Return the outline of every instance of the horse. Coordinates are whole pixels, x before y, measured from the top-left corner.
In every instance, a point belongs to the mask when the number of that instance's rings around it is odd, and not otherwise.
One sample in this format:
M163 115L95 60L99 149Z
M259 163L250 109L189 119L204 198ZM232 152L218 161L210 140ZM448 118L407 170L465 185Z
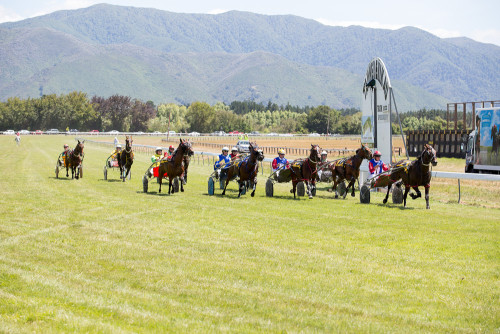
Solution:
M254 197L257 183L258 167L258 163L264 159L264 155L262 150L258 149L258 145L255 143L250 143L249 146L250 155L238 162L236 162L229 167L226 181L224 189L221 195L225 195L226 189L230 181L239 175L238 185L239 183L239 189L238 198L240 198L242 192L244 187L252 186L253 190L250 197Z
M331 171L332 175L333 184L332 189L335 193L335 198L338 198L337 185L344 180L348 180L349 182L343 197L344 198L346 197L350 187L352 189L351 196L354 197L355 195L355 182L359 176L359 168L364 158L365 159L370 160L373 156L371 150L365 145L361 143L361 147L356 150L356 154L348 158L339 159L335 160L331 163L329 167Z
M425 188L426 209L430 209L429 202L429 192L431 177L431 172L430 165L435 166L437 165L436 152L432 146L426 144L423 151L419 157L419 158L413 161L407 160L403 160L396 163L391 169L386 197L384 198L383 203L386 204L392 184L401 180L405 186L405 190L403 198L404 203L404 207L406 207L406 202L408 193L411 187L415 190L416 194L409 194L414 199L421 197L421 193L418 187L423 185Z
M66 163L66 167L67 175L65 176L69 177L68 170L68 168L71 168L72 175L72 179L75 178L78 180L80 176L80 167L83 160L84 152L83 154L84 145L84 141L80 142L80 140L78 140L78 142L75 148L75 149L70 151L69 154L65 155Z
M191 150L187 155L186 153L183 157L184 171L184 176L183 181L184 185L187 184L188 169L189 167L191 155L192 156L194 155L194 151Z
M190 156L194 154L191 143L187 141L180 139L180 143L178 147L175 151L171 158L167 160L161 160L158 172L159 174L159 193L161 193L161 189L163 176L166 173L169 179L169 189L168 194L173 193L172 188L172 180L176 177L180 177L181 192L185 192L183 186L185 182L184 178L185 174L184 156L186 155Z
M134 158L134 154L132 150L132 142L133 144L132 136L126 136L125 143L126 143L125 148L125 149L118 154L117 157L118 162L120 170L120 178L122 178L124 183L126 178L129 175Z
M311 144L310 154L309 157L304 160L298 162L292 163L290 167L291 171L292 183L293 189L289 191L294 194L294 200L296 197L296 189L297 183L302 181L306 184L307 193L310 199L313 199L312 191L310 186L310 182L314 188L317 174L317 164L321 161L320 154L321 150L319 146Z

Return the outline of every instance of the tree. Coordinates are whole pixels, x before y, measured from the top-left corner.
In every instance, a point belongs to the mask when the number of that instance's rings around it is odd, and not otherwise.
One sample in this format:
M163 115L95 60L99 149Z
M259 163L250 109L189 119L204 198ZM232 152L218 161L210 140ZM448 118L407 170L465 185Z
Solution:
M330 126L330 129L334 128L339 120L340 113L337 111L325 105L322 105L315 108L311 109L307 117L307 127L310 132L327 133Z
M129 131L146 131L148 128L148 121L156 116L156 111L153 103L143 103L142 101L135 99L132 106L132 111L130 127Z
M193 102L189 107L186 114L186 119L189 125L191 131L195 131L205 133L210 132L213 128L213 123L215 119L215 112L211 106L207 103L203 102Z

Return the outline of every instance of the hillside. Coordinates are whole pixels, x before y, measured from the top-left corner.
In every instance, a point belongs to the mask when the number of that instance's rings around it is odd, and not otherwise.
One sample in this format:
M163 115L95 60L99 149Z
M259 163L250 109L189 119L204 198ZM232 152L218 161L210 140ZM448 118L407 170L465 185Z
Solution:
M278 103L306 104L313 105L324 103L337 107L359 106L361 85L366 66L377 55L385 61L395 88L400 109L423 107L443 107L447 101L494 99L500 90L500 47L468 40L442 39L416 28L408 27L396 31L358 27L328 27L315 21L293 16L269 16L235 11L217 15L181 14L151 9L115 6L102 4L79 10L62 11L22 21L0 24L0 65L9 72L0 74L0 97L38 95L42 86L44 92L64 92L75 89L101 95L119 93L161 102L166 101L189 102L194 100L227 101L251 98L260 101L274 100Z

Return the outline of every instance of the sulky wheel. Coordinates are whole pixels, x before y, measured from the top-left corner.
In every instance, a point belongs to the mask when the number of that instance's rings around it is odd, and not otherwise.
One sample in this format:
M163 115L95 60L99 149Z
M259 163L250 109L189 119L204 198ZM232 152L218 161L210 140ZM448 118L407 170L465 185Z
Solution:
M209 177L208 182L208 195L214 195L214 181L212 177Z
M311 185L311 193L314 198L316 195L316 185Z
M273 197L273 190L274 185L272 180L270 179L269 178L266 182L265 189L266 193L266 197Z
M128 179L131 180L131 170L130 170L128 175Z
M105 165L103 172L104 176L104 180L107 180L107 169Z
M344 197L344 196L346 192L347 191L345 182L343 181L341 182L337 185L337 190L339 197Z
M245 195L247 190L247 182L249 181L244 181L242 184L242 188L241 195Z
M174 193L178 193L179 191L179 179L177 176L175 179L174 177L173 184L173 189Z
M297 195L300 196L305 196L305 187L304 182L298 182L296 187Z
M360 202L364 204L369 204L370 202L370 187L366 184L362 186L360 190Z
M401 187L396 184L395 183L392 189L392 202L395 204L402 204L403 202L403 192L401 188Z
M148 187L149 181L147 176L145 174L143 177L143 192L147 193L148 191Z

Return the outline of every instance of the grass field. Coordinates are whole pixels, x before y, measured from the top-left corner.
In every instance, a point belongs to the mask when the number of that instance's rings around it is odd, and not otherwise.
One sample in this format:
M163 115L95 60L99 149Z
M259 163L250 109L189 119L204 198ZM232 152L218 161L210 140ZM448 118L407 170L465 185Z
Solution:
M431 210L425 210L425 200L410 201L407 209L394 205L380 205L382 194L372 192L372 205L359 205L359 197L335 201L330 193L320 189L316 198L293 200L287 184L276 186L275 197L266 199L264 189L265 178L261 177L254 199L247 195L237 200L236 184L232 183L226 197L207 196L207 178L212 169L207 166L192 164L185 193L171 195L157 194L157 185L151 182L149 194L142 193L141 177L148 165L149 156L137 153L130 182L119 182L117 172L110 172L110 180L103 181L102 170L110 149L89 144L85 147L84 178L80 180L55 179L55 161L67 137L23 137L21 147L16 147L12 137L0 136L0 319L0 332L332 332L498 332L500 327L499 232L499 209L473 205L462 205L438 199L448 186L431 186ZM487 190L490 197L498 195Z

